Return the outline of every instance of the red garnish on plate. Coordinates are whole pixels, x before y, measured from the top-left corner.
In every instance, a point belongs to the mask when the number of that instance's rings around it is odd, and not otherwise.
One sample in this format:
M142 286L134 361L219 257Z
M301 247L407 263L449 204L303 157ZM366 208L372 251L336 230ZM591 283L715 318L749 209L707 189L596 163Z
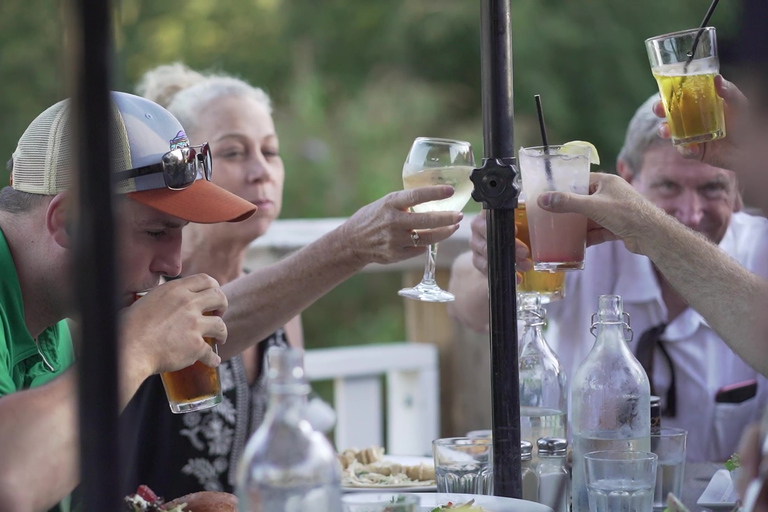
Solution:
M154 503L158 501L158 497L148 486L144 485L140 485L137 490L136 494L146 501L150 503Z

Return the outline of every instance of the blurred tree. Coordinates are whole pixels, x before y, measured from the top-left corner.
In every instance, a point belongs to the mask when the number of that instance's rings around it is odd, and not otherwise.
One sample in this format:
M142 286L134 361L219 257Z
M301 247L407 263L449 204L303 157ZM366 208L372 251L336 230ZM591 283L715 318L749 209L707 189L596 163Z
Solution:
M401 186L401 164L414 136L426 135L468 139L475 145L478 161L482 156L480 77L480 2L463 0L370 0L354 3L341 0L189 0L183 3L151 0L121 0L115 3L115 89L131 91L143 72L159 64L182 60L195 69L213 69L235 74L271 93L275 104L275 115L287 172L283 218L343 216ZM656 90L642 42L652 35L698 26L710 0L619 2L608 0L512 0L517 146L538 143L533 95L542 93L551 141L558 142L575 139L591 140L600 150L605 168L610 169L623 140L625 125L638 105ZM66 95L61 4L50 0L1 0L0 13L0 160L9 158L22 131L39 111ZM400 283L390 275L356 277L319 302L306 315L307 339L316 344L341 344L402 338L401 300L394 294ZM718 28L721 42L732 37L737 14L735 2L722 2L712 21ZM7 183L7 174L0 172L0 183Z
M18 140L29 123L45 108L63 97L64 56L61 52L64 30L58 4L49 0L3 0L0 5L0 186L8 185L8 175L5 164L9 160Z

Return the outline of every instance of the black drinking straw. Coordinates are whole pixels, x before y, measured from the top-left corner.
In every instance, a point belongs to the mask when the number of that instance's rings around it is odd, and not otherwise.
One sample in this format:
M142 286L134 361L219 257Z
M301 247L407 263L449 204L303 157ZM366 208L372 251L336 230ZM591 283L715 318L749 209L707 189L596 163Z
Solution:
M535 98L542 141L545 155L550 155L549 154L549 147L542 105L541 96L537 94ZM550 160L545 156L545 170L548 182L551 188L553 186L553 182L551 164Z
M688 54L688 58L684 68L684 72L686 72L689 64L691 63L694 57L700 38L710 19L713 14L715 9L719 2L719 0L713 0L701 24L693 42L691 50Z

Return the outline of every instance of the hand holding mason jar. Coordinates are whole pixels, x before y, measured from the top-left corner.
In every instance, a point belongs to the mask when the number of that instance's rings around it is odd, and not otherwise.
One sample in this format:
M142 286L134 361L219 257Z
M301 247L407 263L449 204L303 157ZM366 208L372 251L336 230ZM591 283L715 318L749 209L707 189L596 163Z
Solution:
M125 357L135 360L147 360L151 366L144 377L160 372L172 412L177 413L189 412L212 407L221 402L221 389L218 366L220 359L215 345L226 340L226 328L220 316L226 308L226 299L218 289L218 283L211 277L200 274L172 281L147 292L136 292L135 297L136 303L126 310Z

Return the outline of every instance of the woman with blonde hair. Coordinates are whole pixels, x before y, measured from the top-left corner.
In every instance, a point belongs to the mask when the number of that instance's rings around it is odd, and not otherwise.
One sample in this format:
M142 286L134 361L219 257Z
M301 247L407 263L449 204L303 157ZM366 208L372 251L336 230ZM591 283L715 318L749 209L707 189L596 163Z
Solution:
M182 275L205 273L217 279L228 297L232 315L224 318L229 330L228 342L220 347L223 402L212 409L180 415L170 414L160 378L146 382L121 417L127 469L126 493L145 483L162 496L173 497L201 490L232 491L238 459L249 436L261 423L266 407L266 382L262 371L265 352L270 346L303 346L300 311L371 262L391 263L422 254L425 245L448 238L458 227L461 212L410 213L409 206L450 196L451 188L440 186L395 192L359 210L340 227L277 264L248 272L243 266L247 246L264 233L281 212L284 172L270 99L265 92L238 79L220 74L202 74L179 63L161 66L145 74L138 89L142 95L163 105L179 119L192 144L209 143L213 160L213 182L258 206L257 212L245 222L215 226L188 224L184 233ZM423 243L416 247L411 235L416 228Z

